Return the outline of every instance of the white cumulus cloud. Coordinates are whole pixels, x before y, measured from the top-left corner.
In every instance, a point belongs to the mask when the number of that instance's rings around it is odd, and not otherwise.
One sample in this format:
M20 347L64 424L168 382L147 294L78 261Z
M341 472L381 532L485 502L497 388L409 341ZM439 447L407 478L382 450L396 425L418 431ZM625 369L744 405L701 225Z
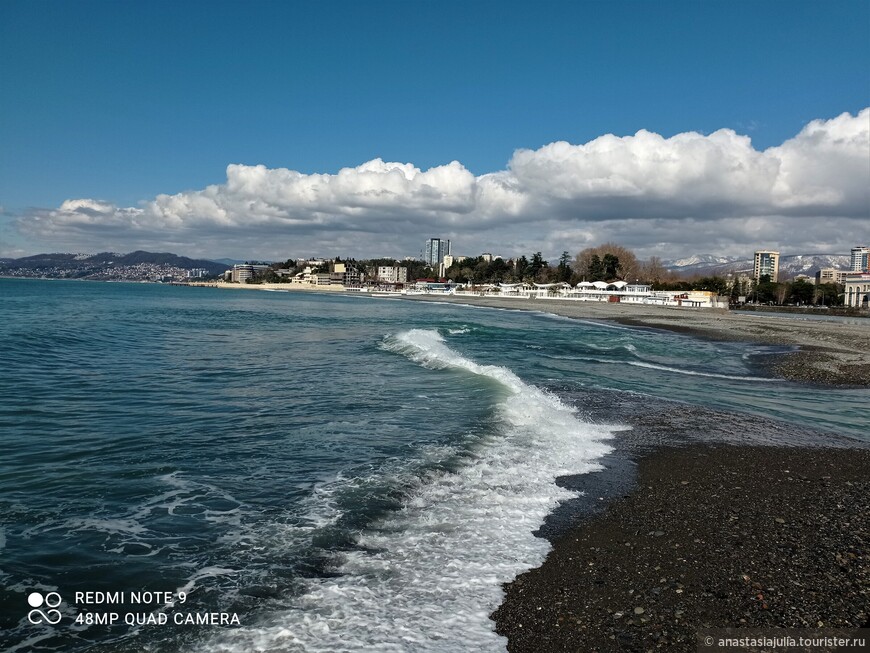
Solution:
M870 240L870 107L854 115L846 113L829 120L814 120L781 146L756 151L749 137L724 128L708 135L688 131L669 138L644 130L630 136L605 135L579 146L561 141L533 150L517 150L504 170L476 176L456 161L424 171L411 164L374 160L330 174L306 174L283 168L230 164L223 183L172 195L159 195L134 207L121 207L95 199L69 199L54 209L32 210L19 218L19 227L32 237L65 249L130 249L134 247L173 247L186 253L273 257L300 252L345 255L416 254L427 236L453 237L461 254L488 250L507 255L541 249L548 256L613 239L646 253L673 255L712 251L737 254L761 246L804 252L817 247L846 252L851 244Z

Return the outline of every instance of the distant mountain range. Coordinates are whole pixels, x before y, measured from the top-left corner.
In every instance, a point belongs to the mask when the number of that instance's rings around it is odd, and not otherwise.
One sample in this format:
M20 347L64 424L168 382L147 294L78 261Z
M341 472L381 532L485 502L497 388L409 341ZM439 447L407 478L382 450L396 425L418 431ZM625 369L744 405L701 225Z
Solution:
M217 259L210 259L217 263L225 265L227 267L231 267L237 264L242 264L247 261L227 258L219 258Z
M662 262L668 270L679 274L704 275L708 276L721 275L734 272L752 272L754 262L752 258L725 257L701 254L686 258ZM851 258L847 255L807 254L780 256L780 279L785 280L800 274L812 276L820 269L824 268L847 269Z
M30 271L33 276L68 276L83 278L103 273L108 269L141 266L153 266L159 268L175 268L183 270L204 269L211 275L221 274L230 266L209 260L189 258L170 253L155 253L143 251L136 251L128 254L105 252L92 255L84 254L60 253L41 254L13 259L0 259L0 274L14 270L26 277Z

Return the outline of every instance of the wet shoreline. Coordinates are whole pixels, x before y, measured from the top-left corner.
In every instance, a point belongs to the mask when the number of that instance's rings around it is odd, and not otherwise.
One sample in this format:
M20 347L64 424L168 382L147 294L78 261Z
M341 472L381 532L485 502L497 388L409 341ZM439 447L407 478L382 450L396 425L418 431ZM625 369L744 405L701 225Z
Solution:
M409 301L431 301L502 309L536 311L576 319L604 320L632 327L662 329L711 340L765 344L796 348L793 352L765 357L764 368L769 374L792 381L822 385L870 387L870 330L867 326L825 321L814 322L785 317L758 316L746 313L709 309L696 309L573 301L420 295L401 297Z

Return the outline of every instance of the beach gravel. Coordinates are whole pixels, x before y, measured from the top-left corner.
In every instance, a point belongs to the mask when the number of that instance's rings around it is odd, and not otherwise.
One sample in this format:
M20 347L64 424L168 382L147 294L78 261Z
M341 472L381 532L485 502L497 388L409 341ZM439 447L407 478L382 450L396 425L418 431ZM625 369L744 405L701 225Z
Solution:
M740 627L850 628L870 626L870 450L697 445L656 451L640 461L636 488L628 495L614 501L602 514L588 519L554 542L554 549L541 567L523 574L505 586L506 600L492 616L498 632L508 637L510 652L587 651L695 651L699 628Z

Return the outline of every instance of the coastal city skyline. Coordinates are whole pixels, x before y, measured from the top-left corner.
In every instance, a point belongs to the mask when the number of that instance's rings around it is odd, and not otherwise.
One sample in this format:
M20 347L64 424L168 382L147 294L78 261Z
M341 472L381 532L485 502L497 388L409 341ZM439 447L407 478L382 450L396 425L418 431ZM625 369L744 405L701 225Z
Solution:
M554 3L547 12L532 12L518 3L424 6L407 13L385 4L376 12L339 1L295 9L263 4L244 10L219 2L204 17L196 6L119 6L104 2L65 4L6 2L0 8L0 54L5 62L0 99L0 258L50 251L168 251L208 258L278 257L286 251L377 256L387 251L417 253L420 230L506 256L541 250L547 258L604 242L619 242L645 256L674 259L698 253L743 254L761 243L775 250L833 254L870 239L869 146L867 3L791 3L787 13L770 3ZM352 62L328 47L339 41L355 53ZM499 30L486 28L497 6ZM74 49L64 36L71 30L79 36ZM657 47L670 36L673 50Z

